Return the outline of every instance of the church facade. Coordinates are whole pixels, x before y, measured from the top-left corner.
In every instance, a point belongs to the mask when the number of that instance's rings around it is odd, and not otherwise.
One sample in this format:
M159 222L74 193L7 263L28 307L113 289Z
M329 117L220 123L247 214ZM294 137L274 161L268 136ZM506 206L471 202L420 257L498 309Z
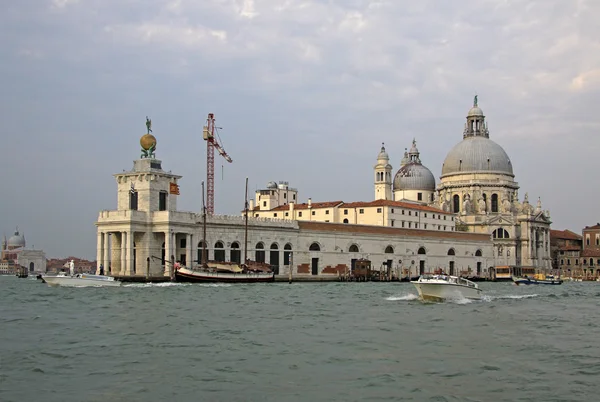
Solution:
M352 270L357 259L369 259L375 268L385 269L398 276L414 275L439 269L455 275L490 277L502 266L526 266L538 269L551 267L550 249L549 212L541 210L541 201L534 207L530 205L527 196L520 203L511 161L501 147L491 140L483 113L476 103L468 113L462 141L449 151L442 168L442 175L438 184L430 170L423 165L415 141L405 155L395 176L384 146L380 149L374 169L375 200L371 201L345 202L340 200L324 202L299 202L298 191L286 182L270 182L265 189L258 190L248 209L248 243L244 242L244 215L228 216L208 215L204 239L201 213L177 210L180 176L163 171L161 160L155 159L156 139L148 133L142 139L141 144L152 142L152 152L145 152L134 164L132 170L116 174L118 201L116 210L102 210L96 223L98 236L97 251L98 266L114 275L131 276L172 275L172 264L177 260L188 266L199 262L202 248L207 247L209 260L240 262L246 258L270 264L278 274L323 275L336 274Z
M0 274L15 274L20 267L25 268L29 274L46 273L46 257L44 251L26 248L26 242L24 234L20 234L18 227L12 236L8 239L4 235L2 242L0 257Z

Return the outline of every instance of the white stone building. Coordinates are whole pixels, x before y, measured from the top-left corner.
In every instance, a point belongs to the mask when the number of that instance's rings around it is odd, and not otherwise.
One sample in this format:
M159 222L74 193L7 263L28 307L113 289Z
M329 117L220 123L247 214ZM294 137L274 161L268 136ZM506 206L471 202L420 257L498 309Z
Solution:
M21 234L17 228L12 236L7 240L5 235L2 242L2 248L0 256L0 274L13 274L18 266L25 267L30 274L46 273L46 257L44 251L31 248L26 248L26 242L24 234Z

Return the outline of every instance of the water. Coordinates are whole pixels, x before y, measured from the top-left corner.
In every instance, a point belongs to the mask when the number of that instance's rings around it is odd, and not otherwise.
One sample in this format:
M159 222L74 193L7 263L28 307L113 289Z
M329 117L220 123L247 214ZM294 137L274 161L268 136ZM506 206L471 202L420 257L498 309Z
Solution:
M423 303L416 299L413 285L393 283L335 283L236 285L134 284L119 288L51 288L35 280L0 276L0 401L343 401L597 401L600 390L600 354L598 343L600 316L600 283L566 283L561 286L518 287L507 283L482 283L486 300L475 302Z

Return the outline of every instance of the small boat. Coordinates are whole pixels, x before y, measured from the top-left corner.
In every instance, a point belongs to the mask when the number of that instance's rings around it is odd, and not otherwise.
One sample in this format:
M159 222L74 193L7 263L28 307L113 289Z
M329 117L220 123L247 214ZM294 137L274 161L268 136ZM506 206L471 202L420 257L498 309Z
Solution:
M114 287L121 286L123 282L117 281L114 277L101 275L87 274L68 275L64 273L60 273L57 275L42 275L41 281L51 286L82 287Z
M482 292L477 284L464 278L448 275L440 274L442 275L421 275L418 280L410 282L417 288L420 299L434 301L443 301L447 299L458 299L462 298L480 300Z
M556 279L551 276L546 276L546 279L538 279L526 277L511 276L513 281L516 285L560 285L564 282L560 279Z

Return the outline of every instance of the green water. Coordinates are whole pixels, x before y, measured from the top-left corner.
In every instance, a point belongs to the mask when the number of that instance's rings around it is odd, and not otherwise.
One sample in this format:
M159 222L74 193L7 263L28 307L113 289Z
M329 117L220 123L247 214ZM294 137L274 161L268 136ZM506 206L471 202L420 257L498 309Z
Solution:
M120 288L51 288L31 278L0 277L0 401L13 401L457 401L595 401L600 399L600 350L598 343L600 316L600 283L567 283L561 286L518 287L507 283L481 283L486 298L481 302L423 303L415 299L415 291L411 284L385 283L332 283L237 285L130 285Z

